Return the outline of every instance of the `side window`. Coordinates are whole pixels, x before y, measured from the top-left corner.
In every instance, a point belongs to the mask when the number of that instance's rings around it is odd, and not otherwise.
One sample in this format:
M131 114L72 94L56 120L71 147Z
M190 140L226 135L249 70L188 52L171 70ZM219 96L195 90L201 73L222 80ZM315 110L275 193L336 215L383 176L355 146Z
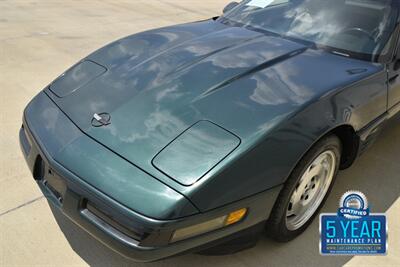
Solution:
M392 35L382 51L382 55L385 55L389 53L391 45L393 42L394 36L392 33Z

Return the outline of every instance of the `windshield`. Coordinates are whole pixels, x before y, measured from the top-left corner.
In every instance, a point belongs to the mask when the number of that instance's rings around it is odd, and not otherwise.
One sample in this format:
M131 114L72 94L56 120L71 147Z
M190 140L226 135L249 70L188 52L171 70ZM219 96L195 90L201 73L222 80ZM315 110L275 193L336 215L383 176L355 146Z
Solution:
M266 32L306 42L322 48L326 48L337 54L366 60L375 61L382 55L388 52L388 43L397 23L399 7L399 1L395 0L246 0L229 12L221 17L220 21L247 27Z

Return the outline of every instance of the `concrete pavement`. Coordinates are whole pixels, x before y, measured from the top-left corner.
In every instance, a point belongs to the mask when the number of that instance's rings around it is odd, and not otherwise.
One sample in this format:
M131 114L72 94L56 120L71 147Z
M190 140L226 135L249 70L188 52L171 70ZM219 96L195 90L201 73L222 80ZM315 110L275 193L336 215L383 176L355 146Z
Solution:
M125 259L106 248L59 214L58 210L52 210L33 181L19 150L18 135L23 109L30 99L57 76L73 64L94 50L116 39L140 31L179 23L205 19L219 14L229 0L130 0L123 1L101 0L73 1L29 0L2 0L0 4L0 137L0 260L0 266L22 266L27 265L46 266L82 266L86 265L107 266L203 266L207 265L224 266L400 266L400 227L398 223L400 216L400 177L400 119L394 120L376 144L361 157L351 169L341 172L329 201L324 208L327 213L336 210L339 198L347 190L355 189L363 191L368 197L374 212L387 212L389 220L389 255L384 257L321 257L318 251L318 224L317 220L300 238L286 244L277 244L263 237L256 247L231 256L211 257L190 254L151 264L137 264Z

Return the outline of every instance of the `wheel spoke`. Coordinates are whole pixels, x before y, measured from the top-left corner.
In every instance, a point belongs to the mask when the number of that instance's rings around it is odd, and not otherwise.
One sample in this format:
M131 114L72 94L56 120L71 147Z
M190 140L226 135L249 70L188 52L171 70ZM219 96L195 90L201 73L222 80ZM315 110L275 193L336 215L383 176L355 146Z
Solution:
M289 230L294 230L298 229L306 223L316 211L326 194L333 177L336 166L336 161L335 154L331 151L326 151L317 157L309 166L303 174L296 186L290 198L290 201L286 213L286 223Z
M321 165L322 164L317 164L319 165L313 165L312 169L310 166L311 169L309 169L307 176L311 177L310 178L310 180L315 177L316 177L322 172L323 168Z
M294 203L293 204L291 212L292 212L292 215L297 215L301 212L302 206L299 200L298 202Z

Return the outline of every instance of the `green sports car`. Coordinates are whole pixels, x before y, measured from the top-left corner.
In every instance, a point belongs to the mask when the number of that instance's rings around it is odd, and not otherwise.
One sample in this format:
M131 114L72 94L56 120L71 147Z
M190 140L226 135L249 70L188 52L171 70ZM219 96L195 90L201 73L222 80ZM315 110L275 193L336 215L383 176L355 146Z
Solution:
M338 170L350 167L356 158L376 137L383 124L400 111L400 56L397 52L399 35L399 0L248 0L229 4L222 15L208 20L158 29L132 35L112 43L86 57L60 76L34 98L24 111L23 125L19 134L22 151L37 183L51 204L58 208L69 218L107 246L137 261L153 261L181 253L225 244L245 235L265 231L277 241L289 241L303 232L318 213L333 185Z

